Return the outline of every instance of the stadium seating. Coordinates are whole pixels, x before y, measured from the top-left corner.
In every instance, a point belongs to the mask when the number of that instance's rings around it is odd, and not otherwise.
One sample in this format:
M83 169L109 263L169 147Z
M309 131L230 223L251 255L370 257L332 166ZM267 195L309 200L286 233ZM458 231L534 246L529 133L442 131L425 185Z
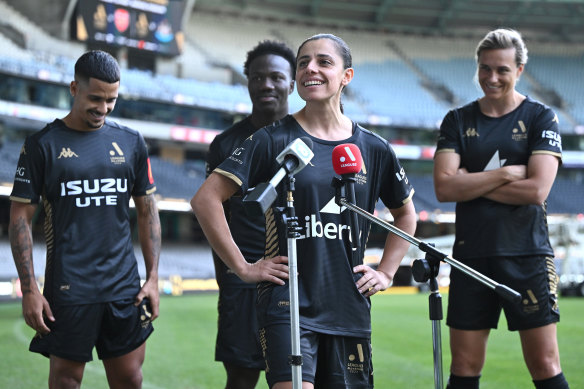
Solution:
M474 55L475 39L408 36L331 28L327 30L344 38L352 49L355 77L342 98L344 109L348 116L365 125L369 124L435 130L449 109L480 97L482 93L473 81L476 70ZM153 72L122 67L121 93L132 98L198 107L233 113L248 113L251 109L251 103L245 86L234 81L243 79L243 63L247 51L263 39L282 40L295 49L306 38L323 30L313 26L253 21L228 17L193 14L185 27L186 38L184 54L172 60L160 60L166 64L173 61L175 66L160 66L167 71ZM578 125L584 125L584 76L584 49L583 45L539 44L528 42L530 46L530 60L518 87L521 92L542 100L555 102L563 133L574 133ZM6 16L5 20L26 37L25 47L20 47L0 33L0 72L66 85L71 79L75 60L85 50L82 44L52 37L0 0L0 13ZM204 170L200 162L176 164L152 156L153 169L163 196L189 199L204 177ZM558 180L550 196L550 209L567 210L568 205L584 209L578 201L576 193L582 193L582 183ZM417 206L430 211L435 209L452 210L452 205L437 203L429 176L413 174L412 179L417 191ZM0 172L1 181L12 182L19 145L6 142L0 153L3 162ZM290 98L290 111L295 112L305 104L295 91ZM570 201L562 201L560 193L575 197Z
M566 177L558 176L555 181L547 200L548 214L578 214L584 211L584 184L584 179L571 179ZM436 198L434 191L433 180L431 175L422 175L414 173L408 173L408 177L415 190L414 201L417 213L424 210L430 213L435 212L447 213L454 212L455 207L455 203L440 203Z
M531 57L529 65L530 72L538 79L544 88L551 90L560 95L566 110L571 114L578 124L584 124L584 55L580 54L579 56L549 56L539 55Z
M581 176L580 179L575 179L558 176L555 181L547 201L549 214L582 214L584 210L584 196L582 195L584 192L584 181Z
M203 161L189 161L179 164L154 156L150 156L152 171L157 187L157 194L165 198L171 198L189 200L200 186L205 178L205 170Z
M431 213L436 211L444 213L450 212L454 212L455 203L440 203L436 198L432 177L431 175L425 175L408 172L408 178L415 190L414 201L417 213L424 210Z
M370 122L397 126L435 129L449 108L474 100L483 93L472 82L476 67L473 55L476 43L473 39L389 35L331 29L335 33L343 37L352 49L356 74L343 99L346 112L363 124ZM242 64L248 50L263 39L280 39L296 48L308 36L322 31L314 27L285 25L219 16L193 14L185 28L187 39L184 54L175 61L181 64L181 74L187 78L177 77L178 70L171 74L152 74L143 70L123 69L122 92L140 97L234 112L250 112L251 106L245 87L237 84L236 79L242 79ZM530 60L525 74L518 86L519 90L549 104L558 102L545 93L551 91L558 94L560 106L555 107L564 133L573 133L576 126L584 124L584 111L580 108L584 102L582 69L584 64L582 47L560 49L543 45ZM26 33L26 49L17 47L0 33L0 47L6 55L0 60L0 70L56 82L68 82L71 76L74 59L84 48L80 44L51 37L1 0L0 11L8 15L15 28ZM291 110L300 109L302 102L297 95L292 98ZM239 76L228 79L226 68ZM51 52L44 51L48 42L51 46ZM545 55L546 50L555 55Z
M409 127L436 128L449 107L442 102L435 99L427 90L422 87L420 80L413 71L408 68L403 62L393 61L385 61L381 63L364 63L355 65L355 71L359 76L354 78L350 85L352 93L364 102L370 114L388 118L391 124Z
M22 144L21 142L17 142L6 140L0 147L0 161L3 161L0 164L0 183L13 183L14 178Z

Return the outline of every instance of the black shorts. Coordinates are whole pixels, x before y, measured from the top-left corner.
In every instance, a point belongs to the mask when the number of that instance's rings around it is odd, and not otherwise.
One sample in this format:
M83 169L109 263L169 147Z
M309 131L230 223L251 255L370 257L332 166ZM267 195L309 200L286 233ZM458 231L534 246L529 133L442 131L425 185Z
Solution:
M47 326L52 330L48 335L37 334L31 342L29 351L40 353L47 357L51 355L70 360L81 362L88 362L93 359L92 354L93 348L96 348L99 359L107 359L122 356L134 350L143 344L153 331L151 320L151 309L148 299L143 299L142 303L136 307L133 299L95 304L57 306L51 307L56 322L48 322Z
M324 334L300 328L300 347L302 355L302 380L313 383L315 388L324 389L368 389L373 388L373 374L370 338L362 338ZM270 389L277 382L292 381L292 369L289 363L289 356L291 352L291 339L290 326L286 324L278 324L268 326L259 330L266 361L266 378Z
M245 368L264 370L265 366L259 339L256 311L257 288L221 288L219 293L218 306L218 328L215 352L215 360Z
M558 278L552 258L543 256L524 256L520 257L497 257L472 259L460 261L496 282L511 288L520 293L522 298L520 303L508 302L500 297L491 289L476 280L452 267L448 301L447 326L461 330L477 330L493 328L497 328L501 310L504 309L509 331L524 330L540 327L559 321L559 313L557 297L557 290Z

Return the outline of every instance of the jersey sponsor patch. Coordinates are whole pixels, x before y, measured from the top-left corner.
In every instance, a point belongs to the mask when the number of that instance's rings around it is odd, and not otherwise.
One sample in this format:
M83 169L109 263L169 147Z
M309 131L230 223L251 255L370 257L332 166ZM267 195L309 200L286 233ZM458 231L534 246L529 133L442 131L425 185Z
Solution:
M87 207L91 205L97 206L106 205L117 205L117 193L126 193L128 189L127 179L115 178L101 178L103 179L83 180L76 180L65 182L61 182L61 197L76 196L75 201L75 205L80 208Z
M549 145L553 147L558 147L561 152L562 146L561 138L560 134L555 131L551 130L546 130L542 131L542 138L546 139L549 141Z

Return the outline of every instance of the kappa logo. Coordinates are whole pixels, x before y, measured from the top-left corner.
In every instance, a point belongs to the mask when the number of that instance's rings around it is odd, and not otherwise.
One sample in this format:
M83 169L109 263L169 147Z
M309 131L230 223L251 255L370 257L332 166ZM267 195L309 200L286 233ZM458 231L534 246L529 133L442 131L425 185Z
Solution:
M109 151L110 157L111 162L117 165L124 163L125 163L125 158L124 154L122 150L116 142L112 142L112 145L114 149Z
M63 147L57 159L66 158L70 158L74 157L78 158L78 155L74 152L69 147L67 148Z
M477 128L469 128L464 132L463 136L466 137L478 137L480 136L476 129Z

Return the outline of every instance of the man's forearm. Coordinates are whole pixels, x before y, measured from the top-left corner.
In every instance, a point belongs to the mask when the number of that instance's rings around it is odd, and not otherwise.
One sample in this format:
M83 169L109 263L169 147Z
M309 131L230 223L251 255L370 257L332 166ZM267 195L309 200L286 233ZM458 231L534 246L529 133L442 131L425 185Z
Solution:
M32 237L31 226L23 216L10 221L9 232L9 238L14 261L20 280L20 286L23 294L29 293L33 291L37 288L34 270L32 254Z
M158 267L161 248L161 229L159 216L156 202L153 195L146 195L142 200L143 204L139 209L138 215L139 235L141 247L145 263L146 273L147 279L158 278Z

